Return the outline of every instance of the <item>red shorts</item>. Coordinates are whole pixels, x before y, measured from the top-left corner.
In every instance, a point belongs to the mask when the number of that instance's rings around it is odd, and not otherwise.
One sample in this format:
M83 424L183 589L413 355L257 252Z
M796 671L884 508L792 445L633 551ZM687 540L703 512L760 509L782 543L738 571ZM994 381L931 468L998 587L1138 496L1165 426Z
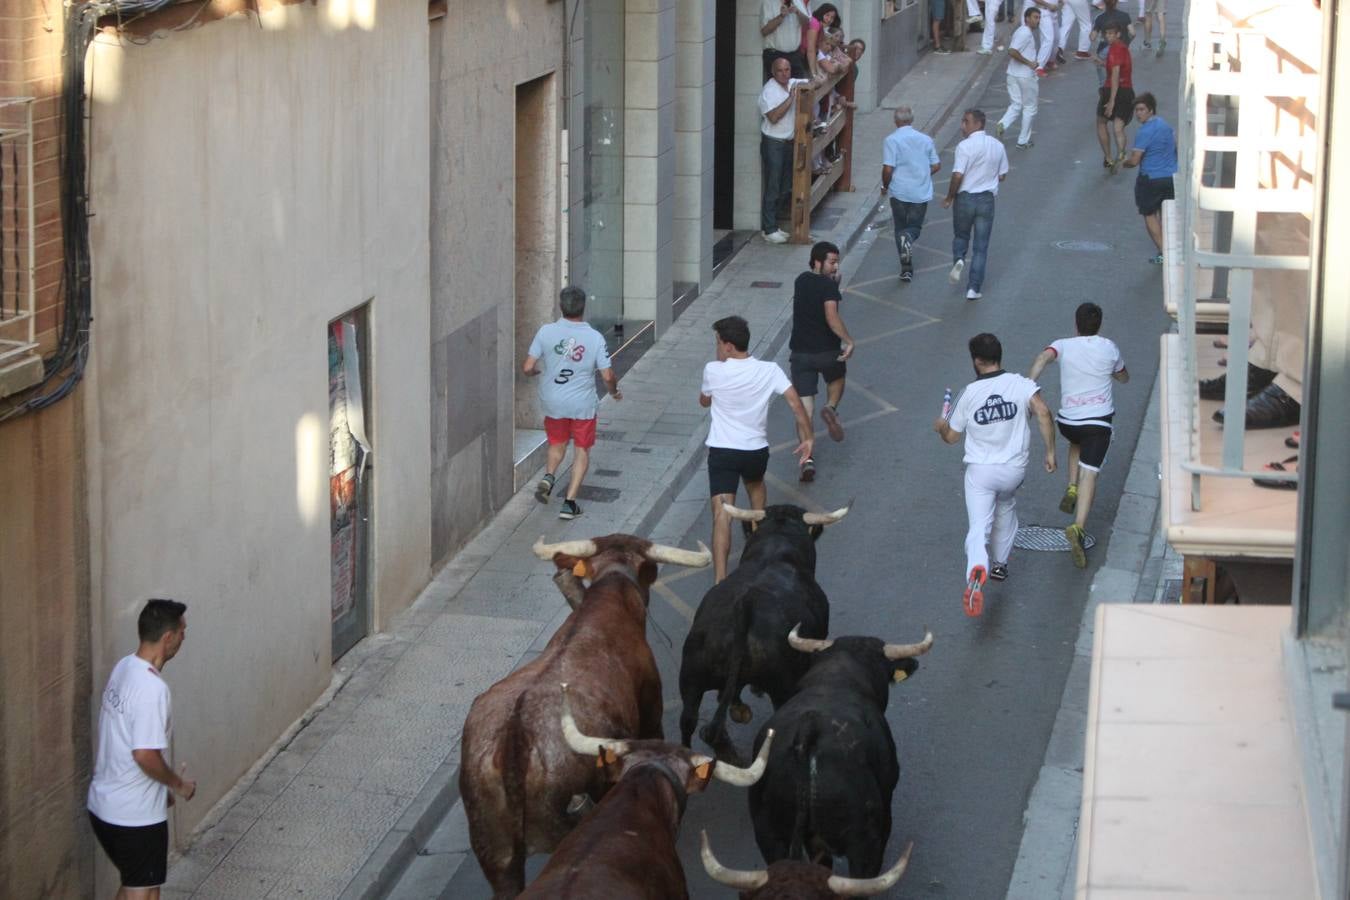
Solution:
M566 444L570 439L578 449L589 449L594 445L596 438L596 418L584 419L544 417L544 423L548 444Z

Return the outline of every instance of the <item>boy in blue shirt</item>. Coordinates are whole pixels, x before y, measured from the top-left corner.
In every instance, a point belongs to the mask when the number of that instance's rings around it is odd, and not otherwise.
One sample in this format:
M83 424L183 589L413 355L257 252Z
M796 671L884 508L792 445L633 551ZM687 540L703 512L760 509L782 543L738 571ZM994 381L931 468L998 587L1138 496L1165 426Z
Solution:
M1149 262L1160 265L1163 261L1162 248L1161 207L1163 200L1174 199L1173 177L1178 170L1176 140L1173 128L1156 114L1156 99L1151 93L1145 92L1136 98L1134 106L1135 117L1140 124L1131 152L1123 165L1140 169L1135 188L1135 201L1148 233L1154 242L1158 252Z

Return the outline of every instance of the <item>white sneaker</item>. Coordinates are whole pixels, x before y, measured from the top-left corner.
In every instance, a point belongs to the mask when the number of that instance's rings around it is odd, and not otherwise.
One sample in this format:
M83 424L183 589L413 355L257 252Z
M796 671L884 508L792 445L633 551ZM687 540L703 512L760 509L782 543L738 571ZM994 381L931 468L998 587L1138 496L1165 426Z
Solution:
M789 235L781 229L771 233L764 234L764 240L769 243L780 244L785 243L789 240Z
M969 289L966 294L966 299L969 301L982 299L982 294L974 289Z
M960 259L955 262L950 271L948 280L952 283L958 283L961 279L965 265L964 259Z
M986 56L992 55L992 50L981 47L975 52L979 55Z

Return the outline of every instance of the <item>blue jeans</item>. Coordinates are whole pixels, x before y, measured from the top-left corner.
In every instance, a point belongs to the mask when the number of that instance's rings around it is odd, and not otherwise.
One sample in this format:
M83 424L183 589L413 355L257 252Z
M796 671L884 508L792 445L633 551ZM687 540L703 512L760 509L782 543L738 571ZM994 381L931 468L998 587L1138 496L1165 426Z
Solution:
M770 234L778 230L777 217L780 202L790 193L793 156L793 142L774 139L761 134L761 158L763 174L761 209L761 226L763 234Z
M893 221L894 236L898 253L902 254L902 269L912 272L912 262L906 265L903 261L903 252L901 246L901 234L908 234L911 244L916 243L921 232L928 206L928 202L916 203L904 201L891 197L889 200Z
M973 244L969 266L968 288L977 292L981 290L985 273L987 253L995 215L995 195L989 191L974 194L962 191L957 194L953 208L953 261L964 259L973 232Z

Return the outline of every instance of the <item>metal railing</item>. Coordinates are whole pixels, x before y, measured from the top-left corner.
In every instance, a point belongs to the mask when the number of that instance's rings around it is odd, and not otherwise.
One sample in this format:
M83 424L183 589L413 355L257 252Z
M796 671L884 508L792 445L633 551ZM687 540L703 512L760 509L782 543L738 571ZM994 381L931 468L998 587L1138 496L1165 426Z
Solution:
M13 358L22 356L36 347L36 236L34 202L33 139L33 97L0 98L0 369Z
M1197 386L1197 274L1204 269L1227 273L1228 364L1223 409L1225 422L1219 466L1201 462L1198 393L1187 406L1189 451L1180 467L1191 475L1191 509L1200 510L1200 476L1297 480L1297 473L1246 470L1244 452L1248 349L1255 272L1309 269L1308 255L1277 255L1257 253L1258 217L1263 213L1297 213L1311 218L1314 200L1313 191L1263 186L1262 162L1282 154L1289 159L1303 159L1316 151L1316 135L1305 129L1279 131L1280 115L1269 115L1280 102L1314 111L1322 88L1317 73L1273 71L1255 61L1272 53L1270 36L1210 0L1192 0L1188 5L1187 46L1182 75L1178 137L1178 203L1180 215L1184 286L1178 313L1186 383ZM1227 250L1204 245L1197 232L1197 221L1206 212L1228 214ZM1211 134L1209 112L1212 99L1237 103L1237 134ZM1232 155L1232 186L1207 183L1206 162L1210 154ZM1243 66L1244 48L1251 63ZM1304 60L1315 68L1321 60Z

